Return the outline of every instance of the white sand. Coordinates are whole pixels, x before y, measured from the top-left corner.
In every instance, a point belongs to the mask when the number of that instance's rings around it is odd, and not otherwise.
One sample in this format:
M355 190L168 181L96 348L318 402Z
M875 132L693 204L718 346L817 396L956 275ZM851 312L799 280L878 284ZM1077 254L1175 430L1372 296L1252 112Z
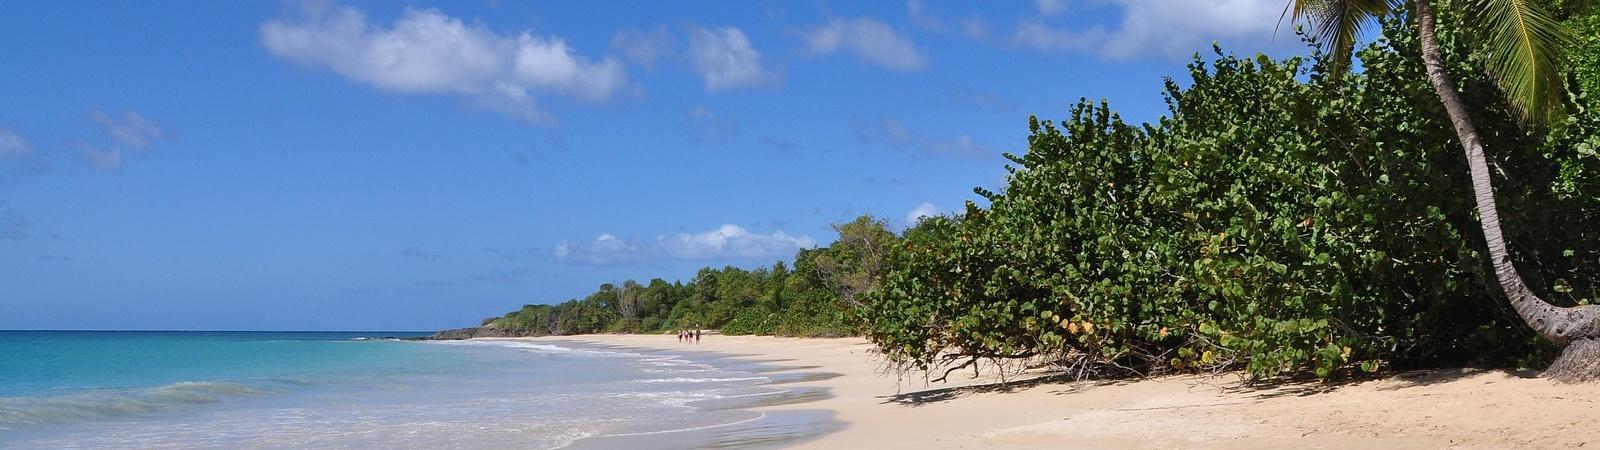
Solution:
M1218 378L1183 376L1134 381L1025 384L1013 389L947 389L958 386L981 386L995 382L952 375L952 384L923 385L921 378L901 384L893 375L880 375L881 365L862 339L809 339L708 336L697 346L680 345L673 335L590 335L554 338L623 346L745 354L752 360L786 360L777 365L821 366L807 371L837 372L844 376L799 385L830 387L835 397L817 402L766 407L770 410L830 409L848 425L841 431L799 444L801 448L1300 448L1574 448L1600 441L1599 385L1564 385L1497 371L1453 370L1406 374L1376 381L1339 385L1308 383L1266 388L1241 387L1236 376ZM915 394L926 401L896 402L896 394Z

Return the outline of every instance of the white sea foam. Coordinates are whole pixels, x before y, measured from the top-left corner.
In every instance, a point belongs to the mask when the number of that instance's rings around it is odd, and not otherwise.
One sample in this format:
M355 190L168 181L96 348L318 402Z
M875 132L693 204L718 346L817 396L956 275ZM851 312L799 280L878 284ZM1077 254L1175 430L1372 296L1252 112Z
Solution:
M743 398L774 395L789 392L789 389L777 388L771 388L772 390L766 392L762 392L746 394L717 396L720 399Z
M711 369L715 367L709 364L697 363L682 359L676 356L669 356L660 358L643 360L643 363L648 365L668 367L694 367L706 369Z
M673 378L663 378L639 380L633 381L636 383L703 383L726 382L764 380L768 380L768 377L738 377L716 378L671 377Z
M615 437L638 436L656 435L718 428L743 424L763 419L767 416L765 412L758 412L757 416L742 420L732 422L693 427L675 429L644 432L628 433L607 434L599 435L605 437Z
M655 373L697 373L712 372L719 371L714 366L707 364L697 363L679 358L675 356L661 358L644 360L642 364L651 368L642 369L646 372Z
M640 357L645 356L639 353L611 351L566 347L556 345L535 343L522 341L504 340L461 340L457 341L424 341L439 345L473 345L492 346L513 348L535 353L574 355L604 357Z
M649 400L661 405L675 407L683 407L690 402L719 399L723 396L707 391L666 391L664 392L629 392L610 394L606 398L630 399Z

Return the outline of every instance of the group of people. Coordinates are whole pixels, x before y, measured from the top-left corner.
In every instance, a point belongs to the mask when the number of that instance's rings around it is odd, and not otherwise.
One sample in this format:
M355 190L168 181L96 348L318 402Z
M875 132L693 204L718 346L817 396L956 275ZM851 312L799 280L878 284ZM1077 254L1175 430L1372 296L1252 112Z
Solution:
M678 335L680 343L688 342L699 343L702 333L700 330L681 330Z

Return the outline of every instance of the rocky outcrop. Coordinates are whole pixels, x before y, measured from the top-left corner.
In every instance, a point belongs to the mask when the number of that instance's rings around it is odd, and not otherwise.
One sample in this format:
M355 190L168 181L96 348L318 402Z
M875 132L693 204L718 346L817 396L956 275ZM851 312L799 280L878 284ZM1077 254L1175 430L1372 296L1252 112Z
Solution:
M439 331L428 339L435 340L461 340L474 338L493 337L518 337L529 336L530 334L520 330L512 330L493 327L472 327Z

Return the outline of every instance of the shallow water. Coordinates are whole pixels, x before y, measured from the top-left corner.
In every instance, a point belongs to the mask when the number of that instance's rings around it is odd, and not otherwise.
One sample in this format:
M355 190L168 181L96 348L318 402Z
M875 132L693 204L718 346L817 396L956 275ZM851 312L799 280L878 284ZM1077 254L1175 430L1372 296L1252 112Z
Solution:
M764 386L789 375L756 372L748 365L717 365L717 357L581 345L508 341L420 342L374 339L398 333L218 333L0 332L0 447L275 448L379 447L430 448L557 448L591 437L738 435L733 441L768 445L797 434L796 425L742 408L827 398L825 392ZM809 421L803 429L825 430Z

